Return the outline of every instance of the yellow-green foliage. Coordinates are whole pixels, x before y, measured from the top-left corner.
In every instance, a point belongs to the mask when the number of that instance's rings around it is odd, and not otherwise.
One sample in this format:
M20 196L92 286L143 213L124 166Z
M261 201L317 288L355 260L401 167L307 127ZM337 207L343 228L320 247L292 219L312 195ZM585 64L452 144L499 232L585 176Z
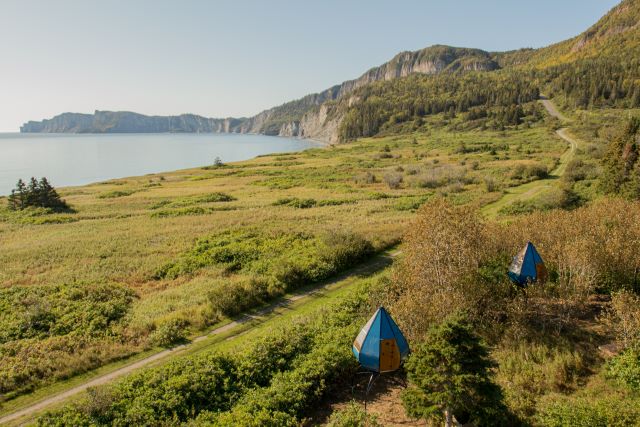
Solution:
M456 206L442 199L435 199L422 207L405 238L404 254L387 289L376 298L387 307L412 343L421 341L431 325L441 322L453 312L463 311L469 315L478 330L494 347L493 356L498 363L496 380L502 386L508 408L524 420L532 420L539 413L538 400L549 393L572 393L580 390L588 377L602 365L597 344L611 337L597 328L585 328L585 319L594 324L600 322L588 300L595 292L608 292L626 289L637 292L640 267L640 204L619 199L605 199L572 211L540 212L516 218L507 223L482 222L476 210L468 206ZM511 284L505 272L510 260L528 240L534 242L550 272L550 280L544 284L534 283L522 289ZM632 308L637 297L627 293L614 294L613 312L602 325L620 333L620 340L636 341L637 337L637 308ZM637 356L631 352L611 363L609 372L616 380L633 388L638 380ZM632 411L626 415L637 418L638 413ZM615 412L612 405L607 411Z
M490 174L503 189L521 183L507 174L515 165L539 163L551 168L566 146L544 126L518 130L450 132L435 127L408 135L367 139L344 145L284 155L268 156L215 168L195 169L125 179L60 190L61 195L78 211L73 214L47 214L1 211L0 286L50 287L77 282L79 286L96 286L117 283L137 293L112 336L85 337L76 348L68 338L20 338L0 345L0 351L23 352L32 349L31 364L44 370L23 383L37 384L97 366L120 355L124 356L155 344L168 344L235 313L282 294L287 289L321 280L365 258L371 245L376 251L398 242L417 208L436 194L445 194L456 203L483 204L496 198L487 192L481 177ZM248 262L235 263L218 257L218 249L249 256ZM17 356L0 365L0 375L11 375L21 362ZM386 174L402 175L402 182L392 188L382 180ZM425 189L416 180L430 176L439 178ZM223 235L236 242L215 249ZM239 242L253 232L253 248ZM123 192L129 195L104 199L102 195ZM378 178L361 181L355 178L369 174Z

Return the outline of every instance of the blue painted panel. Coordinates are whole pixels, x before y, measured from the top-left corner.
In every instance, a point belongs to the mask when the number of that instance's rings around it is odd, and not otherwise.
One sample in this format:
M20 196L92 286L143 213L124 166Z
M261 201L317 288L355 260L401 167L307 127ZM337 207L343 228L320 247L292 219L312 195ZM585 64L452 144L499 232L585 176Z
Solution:
M361 348L359 360L362 366L377 372L379 371L380 343L381 315L381 311L379 309L378 311Z
M407 342L404 336L395 322L389 315L388 320L394 336L395 337L397 346L398 346L401 357L402 360L408 355L409 351L409 347Z

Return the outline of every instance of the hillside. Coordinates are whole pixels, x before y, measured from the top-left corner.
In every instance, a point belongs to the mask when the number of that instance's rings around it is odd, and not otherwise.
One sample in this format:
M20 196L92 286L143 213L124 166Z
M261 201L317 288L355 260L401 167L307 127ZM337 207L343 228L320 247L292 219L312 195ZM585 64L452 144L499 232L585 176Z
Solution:
M414 52L402 52L386 63L371 69L357 79L346 81L319 93L311 94L304 97L264 111L250 118L240 118L214 119L189 114L165 117L155 116L151 117L129 112L96 111L93 115L87 114L65 113L48 120L28 122L21 127L21 132L58 132L81 133L139 132L225 132L258 133L270 135L309 137L335 141L335 121L327 118L324 110L318 107L325 103L339 98L373 82L390 80L407 76L414 73L427 74L435 74L446 72L481 70L495 70L498 66L488 53L477 49L467 49L444 46L433 46Z
M438 45L412 52L402 52L387 62L366 72L358 78L264 111L250 118L236 118L218 119L189 115L165 117L149 117L133 113L96 111L94 115L66 113L40 122L28 122L21 128L21 132L238 132L318 139L334 143L353 137L371 135L370 131L355 134L343 129L350 124L343 124L343 120L358 114L358 110L372 109L361 105L369 96L368 87L376 83L383 85L373 90L379 96L386 95L386 88L397 93L398 89L391 81L418 74L426 76L474 74L485 71L526 79L540 91L562 98L561 103L570 102L573 107L614 106L624 102L625 106L640 107L640 60L637 53L640 48L640 2L636 0L625 0L583 33L571 39L540 49L529 49L500 53L490 53L477 49L456 48ZM454 106L456 113L467 112L470 107L490 107L504 104L480 99L470 100L460 107ZM401 97L409 96L429 78L413 80L417 87L405 83ZM414 118L442 112L442 108L432 109L420 107L416 114L409 114ZM386 118L407 110L402 102L385 112ZM530 101L528 95L516 98L513 106ZM587 79L582 78L577 82L575 76L585 73L588 68ZM615 76L615 82L607 81L606 76ZM494 82L490 79L480 85L489 85Z
M389 82L413 75L458 75L483 71L493 71L501 75L523 76L540 91L567 98L583 107L598 105L597 98L604 98L607 104L615 104L627 100L632 106L640 106L640 87L637 82L640 76L637 52L640 46L640 3L636 0L625 0L585 32L573 38L545 48L492 54L478 49L457 48L437 45L413 52L402 52L386 63L371 69L356 79L347 81L323 91L264 111L250 118L230 119L213 119L190 115L171 117L151 117L125 112L96 112L93 116L67 113L41 122L30 122L21 127L22 132L227 132L253 133L320 139L334 143L354 137L372 135L371 130L353 133L343 121L359 114L357 110L372 109L363 105L371 92L366 88L375 83L388 82L373 90L379 96L386 95L385 88L397 92L398 87ZM567 68L589 68L591 74L581 88L566 84ZM491 107L496 103L475 97L461 105L452 107L459 113L478 106ZM408 115L415 118L442 112L444 107L434 109L417 107L417 113ZM403 96L410 96L427 78L404 85ZM385 111L386 119L396 113L406 113L406 105L398 104ZM518 105L531 100L528 95L518 96L510 105ZM614 86L602 76L613 73L616 78ZM488 85L494 83L490 80L479 84ZM373 125L377 133L381 123ZM572 76L578 75L569 70Z
M61 212L41 207L19 208L0 197L0 422L36 422L41 426L167 425L178 426L420 425L443 422L445 413L478 426L640 426L640 120L627 118L640 114L640 76L637 41L640 0L625 0L585 33L547 48L499 53L441 46L401 54L355 79L244 119L209 119L197 116L151 117L128 113L65 114L46 122L28 124L33 131L126 132L141 128L172 132L261 132L349 142L295 153L264 155L251 160L106 181L58 191L69 207ZM383 376L374 386L367 413L363 411L366 381L350 348L359 330L379 306L384 306L407 338L412 354L403 369ZM472 390L467 382L419 369L466 370L478 365L464 360L449 367L450 344L461 330L483 357L485 381ZM534 243L545 264L545 279L514 285L506 274L511 261L528 240ZM444 397L457 401L432 402L436 384L459 383L462 390Z

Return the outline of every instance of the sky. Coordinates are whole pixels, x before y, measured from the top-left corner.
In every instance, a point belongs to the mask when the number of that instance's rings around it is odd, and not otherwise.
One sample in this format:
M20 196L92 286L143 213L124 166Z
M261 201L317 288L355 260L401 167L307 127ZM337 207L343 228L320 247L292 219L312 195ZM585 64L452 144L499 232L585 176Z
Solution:
M91 113L95 110L124 110L157 115L192 113L209 117L250 116L262 110L357 77L369 68L384 63L400 51L415 50L434 44L479 48L494 51L545 46L580 34L616 4L618 0L323 0L173 0L0 0L0 132L15 132L23 122L51 117L63 112Z

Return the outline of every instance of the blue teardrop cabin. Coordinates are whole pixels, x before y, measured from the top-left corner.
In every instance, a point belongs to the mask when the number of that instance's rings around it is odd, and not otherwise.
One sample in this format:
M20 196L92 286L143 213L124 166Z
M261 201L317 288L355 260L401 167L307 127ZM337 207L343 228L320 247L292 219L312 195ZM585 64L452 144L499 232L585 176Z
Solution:
M355 340L352 349L354 355L362 367L374 372L381 373L395 371L400 367L402 361L406 358L409 353L409 346L404 336L394 321L384 308L380 307L361 330Z
M533 244L530 241L525 246L514 258L508 272L508 275L513 282L521 286L524 286L531 282L545 283L548 275L546 267L540 255Z

